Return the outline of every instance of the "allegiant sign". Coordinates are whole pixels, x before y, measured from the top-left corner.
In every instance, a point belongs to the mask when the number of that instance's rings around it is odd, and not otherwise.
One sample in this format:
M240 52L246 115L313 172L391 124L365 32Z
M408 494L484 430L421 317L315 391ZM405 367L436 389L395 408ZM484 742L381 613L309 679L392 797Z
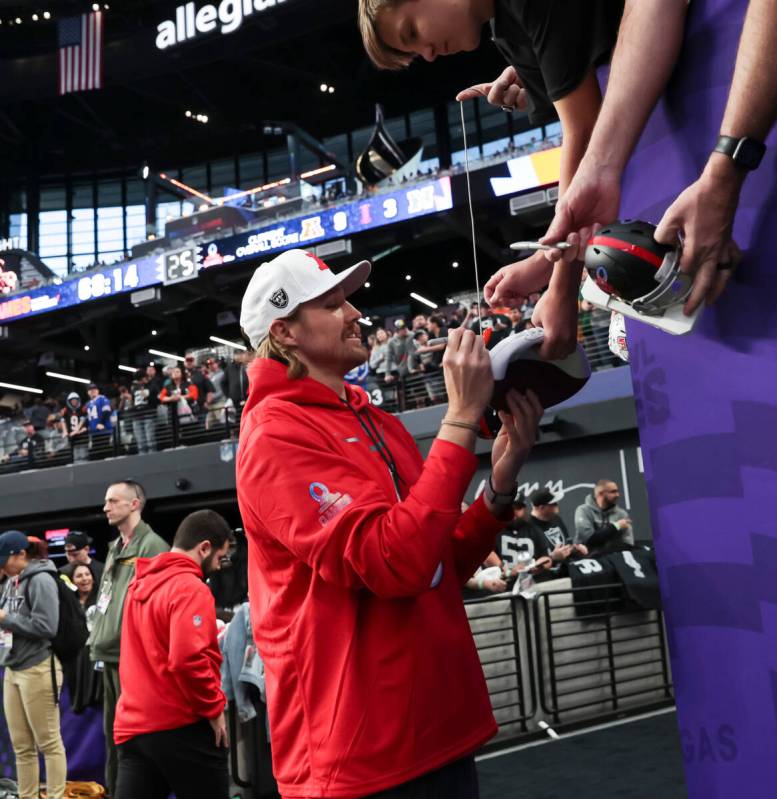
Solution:
M176 8L174 20L165 20L157 26L156 48L162 50L195 38L199 35L210 33L218 29L221 34L231 34L241 27L243 19L256 13L260 13L286 2L286 0L222 0L218 5L206 4L197 9L195 2L189 2Z

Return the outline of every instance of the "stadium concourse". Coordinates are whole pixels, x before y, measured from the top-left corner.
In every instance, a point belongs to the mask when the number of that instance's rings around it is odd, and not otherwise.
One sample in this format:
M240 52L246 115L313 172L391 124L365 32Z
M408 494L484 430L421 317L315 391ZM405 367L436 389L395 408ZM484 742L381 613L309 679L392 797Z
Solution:
M459 90L502 73L504 58L487 38L470 52L395 72L377 70L364 50L355 4L324 0L185 2L53 0L40 6L1 0L0 15L0 657L4 711L0 727L0 797L76 796L216 798L469 796L538 798L686 797L681 759L707 747L725 760L729 744L725 730L708 742L679 727L637 424L653 407L636 406L623 335L610 336L610 312L577 298L577 359L589 365L582 389L546 409L513 394L510 444L474 434L491 399L490 353L530 331L542 291L488 306L481 293L490 276L520 256L509 245L541 238L553 218L564 161L564 138L554 107L454 99ZM312 276L300 282L277 256L295 249ZM461 794L423 785L440 772ZM286 268L281 282L262 293L263 275ZM321 651L326 657L303 669L294 659ZM443 360L447 347L462 346L461 364ZM366 259L372 271L346 272Z

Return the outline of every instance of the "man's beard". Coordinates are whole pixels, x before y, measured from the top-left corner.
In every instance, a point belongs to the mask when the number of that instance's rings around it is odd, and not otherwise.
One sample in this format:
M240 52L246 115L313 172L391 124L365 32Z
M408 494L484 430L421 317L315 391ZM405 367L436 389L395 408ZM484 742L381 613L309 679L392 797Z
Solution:
M215 552L213 553L202 562L202 568L203 574L206 578L219 570L219 563L220 559Z

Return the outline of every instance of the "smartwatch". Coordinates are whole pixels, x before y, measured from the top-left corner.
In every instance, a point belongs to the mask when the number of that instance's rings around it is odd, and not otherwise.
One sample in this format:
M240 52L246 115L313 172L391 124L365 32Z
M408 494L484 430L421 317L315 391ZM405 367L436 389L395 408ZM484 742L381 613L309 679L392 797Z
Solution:
M721 135L714 150L730 157L736 165L748 170L755 170L760 164L766 149L763 143L751 137L738 138Z

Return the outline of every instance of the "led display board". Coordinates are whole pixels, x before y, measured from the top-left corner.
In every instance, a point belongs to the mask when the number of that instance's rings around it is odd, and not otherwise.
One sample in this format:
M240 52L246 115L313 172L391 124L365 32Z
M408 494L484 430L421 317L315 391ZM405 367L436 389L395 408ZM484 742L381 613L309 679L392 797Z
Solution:
M357 199L349 203L294 217L251 231L207 242L190 251L181 258L183 251L147 257L105 267L80 276L70 276L59 283L21 292L0 300L0 320L3 324L53 310L61 309L162 283L175 282L193 277L193 269L220 267L225 264L257 260L292 247L306 248L325 241L430 214L450 210L453 206L450 178L446 176L389 193Z

